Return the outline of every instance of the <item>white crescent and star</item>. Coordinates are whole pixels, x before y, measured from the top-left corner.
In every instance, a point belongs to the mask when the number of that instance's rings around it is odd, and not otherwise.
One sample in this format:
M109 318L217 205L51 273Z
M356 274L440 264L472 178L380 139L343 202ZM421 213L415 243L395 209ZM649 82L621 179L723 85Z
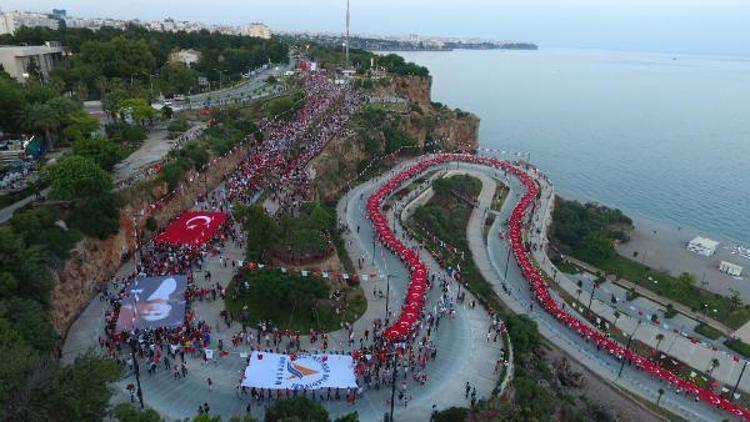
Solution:
M199 215L191 218L186 221L185 225L188 230L192 230L201 225L203 226L207 226L211 225L212 217L204 215ZM196 220L201 220L204 222L200 224L193 224L191 223Z

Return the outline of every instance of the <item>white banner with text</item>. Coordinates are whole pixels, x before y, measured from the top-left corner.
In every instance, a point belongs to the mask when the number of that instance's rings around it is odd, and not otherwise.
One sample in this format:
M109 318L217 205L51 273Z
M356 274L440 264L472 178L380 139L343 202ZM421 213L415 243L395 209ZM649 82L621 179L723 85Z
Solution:
M273 389L305 389L309 390L325 388L357 388L353 358L349 355L289 355L254 351L251 355L249 364L245 370L245 375L241 385L251 387Z

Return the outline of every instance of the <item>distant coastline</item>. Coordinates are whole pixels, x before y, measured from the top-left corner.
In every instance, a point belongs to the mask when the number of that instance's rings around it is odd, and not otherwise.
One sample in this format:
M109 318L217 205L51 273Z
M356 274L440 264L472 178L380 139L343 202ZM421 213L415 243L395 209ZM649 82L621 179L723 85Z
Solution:
M395 52L443 51L448 52L456 50L538 50L539 46L531 42L517 41L498 41L474 39L450 39L439 37L420 37L415 35L406 37L371 37L353 36L348 39L350 48L376 52L386 51ZM337 48L347 43L347 39L343 35L321 34L292 34L288 36L295 40L304 42L311 41L330 47Z
M367 48L367 50L377 52L381 51L400 52L414 52L427 51L448 52L456 50L538 50L539 48L536 44L530 43L521 43L497 44L484 43L480 44L463 44L447 47L419 46L405 46L401 45L397 46L384 46L381 48Z

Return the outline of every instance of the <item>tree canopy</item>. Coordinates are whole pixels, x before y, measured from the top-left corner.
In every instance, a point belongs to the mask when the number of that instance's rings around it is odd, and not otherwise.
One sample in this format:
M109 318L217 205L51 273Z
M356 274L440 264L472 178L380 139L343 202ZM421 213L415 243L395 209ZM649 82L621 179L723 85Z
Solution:
M395 54L388 54L377 59L377 63L388 71L399 75L410 76L429 77L429 71L426 67L410 62L406 62L404 58Z
M278 236L278 228L274 219L266 213L262 206L258 205L239 205L234 208L234 217L243 227L247 235L248 240L246 254L247 259L256 262L265 262L268 252Z
M294 421L317 422L329 422L329 417L328 412L320 403L314 402L304 397L295 397L295 398L280 400L276 401L267 408L265 416L265 422L290 422Z
M205 30L194 32L171 32L151 31L139 26L131 25L124 29L104 27L96 31L78 28L61 28L56 30L39 27L21 27L12 35L0 35L0 44L40 44L52 40L59 41L74 53L53 71L52 79L63 86L65 90L78 93L83 98L92 97L101 98L109 89L109 82L118 80L143 88L153 83L166 94L187 93L195 84L197 76L203 76L217 82L221 76L226 79L239 79L241 74L268 62L285 63L288 59L288 45L276 39L267 40L243 36L222 34ZM182 49L194 49L200 51L200 60L191 67L183 69L168 65L171 53Z
M51 181L51 186L50 197L54 199L65 200L73 200L95 198L111 191L113 185L110 175L90 159L77 155L72 156L64 157L49 170L49 177Z
M592 203L583 204L579 202L558 198L553 215L554 223L552 227L551 236L554 243L563 253L570 254L594 264L601 262L611 257L615 252L612 244L614 240L625 241L629 240L629 233L632 229L632 220L619 210L610 208Z
M90 159L77 155L73 155L63 158L49 170L47 176L50 180L50 198L65 201L70 201L73 205L70 221L72 226L87 234L103 239L119 231L119 206L112 190L112 181L109 174Z
M124 158L125 152L124 148L103 136L97 136L89 138L81 138L73 143L73 154L89 159L109 173L119 161Z

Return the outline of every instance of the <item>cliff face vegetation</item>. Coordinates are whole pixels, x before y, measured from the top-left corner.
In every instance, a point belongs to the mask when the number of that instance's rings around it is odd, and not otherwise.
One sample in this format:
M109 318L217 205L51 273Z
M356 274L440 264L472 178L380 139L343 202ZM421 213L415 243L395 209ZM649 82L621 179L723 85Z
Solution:
M356 181L361 172L367 172L363 178L392 165L401 157L416 155L423 152L446 151L478 148L479 119L473 114L451 109L430 100L431 79L427 77L403 77L399 76L377 82L368 93L370 102L356 115L349 126L349 130L330 141L319 156L310 163L309 170L314 176L316 193L319 200L325 202L332 201Z

